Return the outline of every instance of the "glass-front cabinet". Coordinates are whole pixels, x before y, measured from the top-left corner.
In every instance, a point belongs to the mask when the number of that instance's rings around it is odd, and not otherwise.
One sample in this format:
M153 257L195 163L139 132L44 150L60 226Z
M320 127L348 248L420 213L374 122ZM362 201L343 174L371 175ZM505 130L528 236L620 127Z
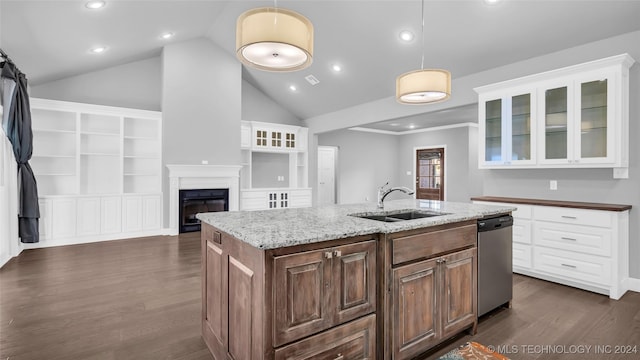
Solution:
M480 87L474 89L479 95L479 168L613 168L614 178L627 178L629 158L629 69L636 61L627 54L616 56Z
M615 107L609 86L614 81L612 76L599 76L587 77L579 79L565 79L564 85L552 84L540 88L540 106L544 119L540 123L540 133L544 134L540 139L539 149L540 153L539 162L543 164L600 164L615 163L615 150L613 150L615 127L612 123L615 115L611 112Z
M536 109L531 107L535 96L535 92L514 92L516 93L500 96L494 95L480 98L480 118L484 120L480 122L480 131L484 146L481 150L480 159L480 164L489 167L524 165L535 162L535 153L532 146L534 139L535 128L532 127L531 118Z

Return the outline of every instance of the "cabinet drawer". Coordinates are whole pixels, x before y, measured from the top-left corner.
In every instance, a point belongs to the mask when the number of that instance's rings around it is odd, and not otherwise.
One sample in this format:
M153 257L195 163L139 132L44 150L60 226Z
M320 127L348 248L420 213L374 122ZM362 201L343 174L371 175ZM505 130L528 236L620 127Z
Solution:
M366 317L359 319L347 324L336 327L319 334L276 350L275 349L275 360L337 359L344 360L357 360L364 359L375 360L376 356L376 316L373 314Z
M531 244L531 221L517 218L514 218L514 221L512 229L513 243Z
M540 206L534 208L534 216L535 220L539 220L563 223L569 224L595 226L600 227L606 227L610 228L612 225L612 215L610 212L593 210L578 209L555 207Z
M554 249L541 247L534 248L534 269L539 271L580 281L604 285L608 285L611 278L611 261L605 258L584 254L579 254L568 251Z
M513 256L513 268L522 268L531 269L531 246L522 244L514 243L512 248Z
M393 265L397 264L428 257L471 246L475 246L477 242L477 224L467 225L455 228L442 230L396 238L392 240L393 254Z
M596 255L607 256L611 256L611 231L603 228L543 222L536 222L534 229L535 233L535 241L537 245Z

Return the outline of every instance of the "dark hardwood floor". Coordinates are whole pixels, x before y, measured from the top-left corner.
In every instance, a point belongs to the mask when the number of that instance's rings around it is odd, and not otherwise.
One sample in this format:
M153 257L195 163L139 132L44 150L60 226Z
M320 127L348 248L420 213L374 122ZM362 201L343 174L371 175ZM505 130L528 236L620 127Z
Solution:
M66 359L180 359L185 360L212 359L200 336L200 253L199 232L184 235L142 238L51 248L27 250L0 269L0 359ZM512 309L499 310L481 319L477 335L456 337L425 358L433 359L470 340L510 350L506 355L512 359L640 359L640 293L628 293L619 301L610 300L605 296L522 276L514 276L514 300ZM616 345L638 346L636 354L615 354ZM590 346L589 352L572 354L566 352L586 350ZM601 353L596 354L595 346L600 346ZM549 354L550 349L564 353Z

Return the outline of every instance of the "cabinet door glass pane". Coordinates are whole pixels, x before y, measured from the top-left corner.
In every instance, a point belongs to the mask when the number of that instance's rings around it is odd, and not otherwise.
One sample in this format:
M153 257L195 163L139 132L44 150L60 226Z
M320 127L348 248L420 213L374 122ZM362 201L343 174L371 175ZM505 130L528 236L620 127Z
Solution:
M545 95L545 159L566 159L568 146L567 141L567 118L568 120L567 111L568 104L567 97L567 87L546 90Z
M581 158L607 157L607 79L600 81L595 81L581 84Z
M530 108L531 98L530 94L524 94L512 98L512 149L511 160L531 160L531 106Z
M502 102L500 98L496 100L488 101L485 105L485 120L486 124L485 135L485 161L498 161L502 160L502 139L501 135L502 129Z

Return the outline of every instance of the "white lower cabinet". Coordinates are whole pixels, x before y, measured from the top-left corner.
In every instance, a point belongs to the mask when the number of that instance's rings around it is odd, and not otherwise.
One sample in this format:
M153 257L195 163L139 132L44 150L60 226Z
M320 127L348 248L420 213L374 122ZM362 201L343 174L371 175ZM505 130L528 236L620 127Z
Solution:
M118 233L122 231L122 197L118 196L113 196L111 197L105 197L101 198L101 219L100 223L101 227L101 234L109 234Z
M142 196L142 226L143 230L152 230L161 228L161 220L162 214L161 212L162 206L161 202L162 200L159 196L153 195L148 196Z
M95 235L100 233L100 229L101 217L100 213L101 207L101 202L99 197L89 197L85 198L77 198L77 230L76 232L78 236Z
M247 189L241 190L240 199L240 210L261 210L287 208L291 208L310 207L312 203L311 194L311 189L307 188L302 189L290 188L274 188L270 189Z
M52 239L59 238L72 237L76 235L77 218L76 213L76 198L57 198L52 200L51 223L52 221Z
M39 199L40 213L39 225L41 242L26 245L30 248L72 244L106 240L120 239L129 237L159 235L162 233L162 194L147 194L145 195L72 196L59 196L43 197Z
M514 211L513 242L513 271L519 273L608 295L611 299L618 299L628 290L629 246L629 211L625 206L602 204L590 204L598 209L575 208L582 203L567 203L562 206L532 205L507 202L481 201L475 200L473 202L490 205L515 206L518 210Z
M52 199L38 199L40 213L39 226L39 230L40 240L42 241L50 239L52 235Z

